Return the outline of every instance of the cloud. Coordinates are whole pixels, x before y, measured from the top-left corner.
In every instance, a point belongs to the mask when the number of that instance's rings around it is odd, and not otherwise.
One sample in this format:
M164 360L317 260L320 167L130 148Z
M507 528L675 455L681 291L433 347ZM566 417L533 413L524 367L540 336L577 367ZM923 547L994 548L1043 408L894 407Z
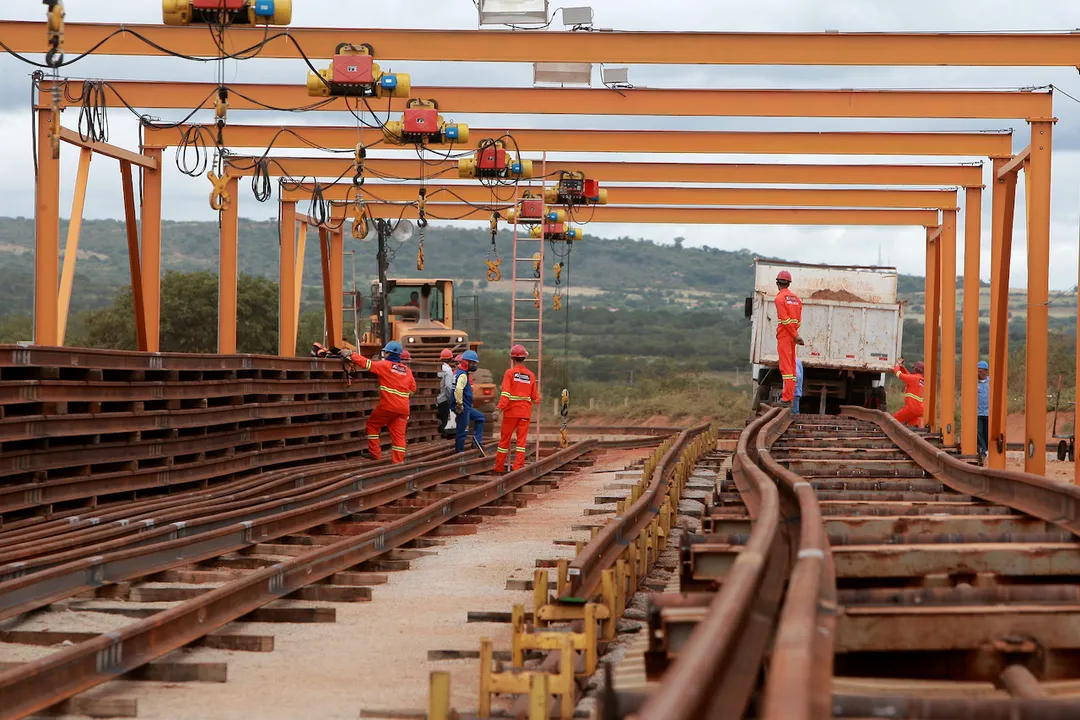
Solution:
M668 0L662 5L611 0L591 0L598 27L632 30L801 31L979 31L1070 29L1076 25L1074 0L1046 0L1025 4L1002 0L907 0L901 4L856 0L810 3L800 0L761 0L742 5L704 0ZM913 68L658 66L643 64L630 66L631 80L639 86L727 88L1009 88L1052 84L1080 99L1080 79L1073 68ZM758 251L805 261L874 263L880 254L907 272L923 272L923 231L918 228L855 228L651 226L599 225L587 229L603 236L645 237L664 242L682 234L689 244ZM1027 142L1025 123L1018 121L791 119L754 118L507 116L462 116L455 119L480 125L630 129L799 130L986 130L1015 127L1017 151ZM0 214L32 216L34 209L29 113L29 67L5 55L0 60L0 158L9 172L0 177ZM1054 106L1060 121L1055 129L1051 282L1056 289L1075 285L1077 262L1077 188L1080 184L1080 103L1058 94ZM294 25L475 28L475 13L470 0L401 0L358 8L338 0L309 0L295 5ZM91 57L69 69L73 76L213 82L218 65L163 58ZM416 85L530 86L529 65L470 63L394 63L395 69L412 72ZM216 219L206 202L207 180L182 176L166 153L164 217L171 219ZM159 3L100 0L93 3L68 3L68 21L160 22ZM226 61L224 74L228 82L304 83L306 68L296 60ZM86 217L119 217L123 208L115 162L101 158L93 162ZM234 112L231 122L352 124L348 115L325 113L305 116ZM139 144L136 120L123 110L110 111L110 141L129 148ZM1026 283L1023 201L1018 202L1012 277L1015 285ZM694 161L738 162L826 162L838 159L812 156L695 156ZM3 0L6 18L37 20L44 14L40 0ZM66 147L63 155L62 208L69 208L78 151ZM259 205L242 184L241 215L256 217L277 216L273 203ZM982 251L983 278L989 265L990 191L984 197ZM844 157L841 162L951 162L944 158ZM153 111L162 118L178 119L183 111ZM77 112L66 112L65 125L75 127ZM671 157L644 156L648 160L677 160ZM342 32L354 40L362 31ZM207 122L208 112L195 118Z

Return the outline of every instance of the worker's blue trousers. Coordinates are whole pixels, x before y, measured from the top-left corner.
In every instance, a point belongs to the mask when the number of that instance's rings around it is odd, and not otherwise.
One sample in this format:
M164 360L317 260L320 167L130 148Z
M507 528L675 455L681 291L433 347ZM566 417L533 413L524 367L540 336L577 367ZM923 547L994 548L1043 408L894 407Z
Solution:
M455 448L458 453L464 452L466 448L466 439L470 422L472 423L474 428L473 433L477 443L482 445L482 440L483 428L485 420L483 413L472 407L465 407L462 413L458 414L456 418L456 439Z

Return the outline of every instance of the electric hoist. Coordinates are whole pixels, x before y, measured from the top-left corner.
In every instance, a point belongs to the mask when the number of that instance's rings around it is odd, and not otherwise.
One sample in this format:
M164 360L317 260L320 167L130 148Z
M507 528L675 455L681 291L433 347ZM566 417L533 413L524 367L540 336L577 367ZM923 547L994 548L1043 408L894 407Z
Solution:
M458 174L460 179L471 179L475 178L508 180L527 179L532 177L532 161L520 159L507 151L505 144L502 140L484 139L473 156L458 159Z
M196 24L223 25L290 25L292 10L292 0L162 0L164 25L178 26Z
M543 198L532 196L526 196L521 199L516 208L507 209L504 213L507 221L530 225L543 222L552 223L565 223L567 218L566 211L560 208L546 207Z
M386 141L391 144L400 145L414 144L437 145L467 143L469 136L468 126L463 123L447 123L438 112L438 103L434 100L423 100L414 98L409 100L400 121L388 121L383 127L383 134Z
M572 242L581 240L583 236L581 228L571 227L564 222L545 222L531 226L529 230L529 236L532 238L543 239L553 241L561 241Z
M594 205L602 205L607 204L607 189L600 189L598 180L586 178L582 171L561 171L558 182L554 187L546 188L544 195L545 200L548 204L569 206Z
M407 98L411 90L411 79L407 73L384 73L374 59L374 52L371 45L342 43L337 46L330 67L317 73L309 72L307 81L308 95L315 97L342 97Z

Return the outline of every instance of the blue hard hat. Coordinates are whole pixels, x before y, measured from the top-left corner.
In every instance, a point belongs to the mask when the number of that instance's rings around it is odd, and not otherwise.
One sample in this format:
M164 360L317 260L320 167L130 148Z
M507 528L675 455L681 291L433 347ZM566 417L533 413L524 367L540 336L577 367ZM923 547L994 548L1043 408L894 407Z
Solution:
M479 363L479 358L476 352L472 350L468 350L463 353L462 358L463 361L466 361Z
M402 346L400 342L396 341L389 341L383 349L384 353L392 354L396 354L400 355L402 352Z
M979 361L977 365L977 368L981 370L989 370L989 366L987 362L985 361Z

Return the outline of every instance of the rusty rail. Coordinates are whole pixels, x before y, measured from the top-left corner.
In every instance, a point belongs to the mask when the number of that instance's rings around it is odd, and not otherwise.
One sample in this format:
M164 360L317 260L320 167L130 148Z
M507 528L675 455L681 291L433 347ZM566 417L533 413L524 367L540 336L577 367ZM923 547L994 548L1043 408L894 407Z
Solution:
M583 441L504 476L437 501L379 529L348 538L226 584L204 594L125 627L0 674L0 719L25 717L90 688L117 677L197 639L259 607L350 566L369 560L428 532L453 517L499 499L544 474L595 449L596 441ZM480 459L449 464L453 469L474 472L488 469L490 459Z
M566 593L559 600L569 602L586 602L598 592L602 582L602 572L613 565L616 559L628 543L638 536L657 514L668 491L668 485L678 459L694 437L708 429L708 423L704 423L681 431L676 441L664 455L654 471L647 489L638 500L630 505L621 516L604 526L595 537L591 539L569 565L568 572L569 583Z
M971 465L930 444L924 439L899 423L892 416L877 410L845 406L840 409L843 415L877 424L891 441L933 477L957 492L1009 507L1039 518L1080 536L1080 486L1056 482L1044 477L1017 471L1005 471Z
M831 689L837 602L835 570L816 492L811 484L773 459L769 449L795 420L789 409L784 409L766 424L756 438L758 457L763 469L777 481L782 493L787 495L795 508L793 513L785 513L787 522L798 526L798 543L792 545L795 556L774 643L765 689L762 717L766 720L826 720L831 717Z
M664 682L651 694L637 716L643 720L693 720L706 717L736 720L742 718L755 688L768 641L773 633L790 561L789 539L781 520L780 496L775 483L757 464L755 440L766 424L778 417L780 410L774 409L752 421L740 436L733 460L733 475L754 521L749 539L712 602L707 613L664 677Z

